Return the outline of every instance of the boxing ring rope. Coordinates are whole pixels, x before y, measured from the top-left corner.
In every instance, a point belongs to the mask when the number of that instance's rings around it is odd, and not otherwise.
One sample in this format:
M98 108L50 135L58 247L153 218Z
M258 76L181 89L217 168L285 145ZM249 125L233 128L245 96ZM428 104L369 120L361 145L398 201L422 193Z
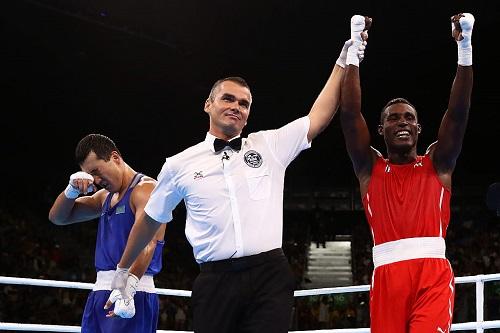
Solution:
M496 274L492 274L460 277L455 278L455 284L475 283L476 299L476 322L457 323L452 325L451 330L453 331L474 330L478 333L483 333L485 329L500 328L500 320L484 321L484 283L491 281L500 281L500 273ZM89 283L36 279L0 276L0 284L7 284L37 286L79 289L83 289L92 290L94 283ZM80 326L51 325L35 324L27 324L0 322L0 329L16 331L65 332L80 332ZM357 286L326 288L303 290L298 290L293 293L295 297L313 296L317 295L347 293L360 292L369 291L369 285L361 285ZM358 328L356 329L336 329L300 331L301 332L316 333L370 333L369 328ZM187 297L191 297L191 291L183 290L168 289L156 288L157 295ZM158 330L159 333L187 333L187 331L172 331Z

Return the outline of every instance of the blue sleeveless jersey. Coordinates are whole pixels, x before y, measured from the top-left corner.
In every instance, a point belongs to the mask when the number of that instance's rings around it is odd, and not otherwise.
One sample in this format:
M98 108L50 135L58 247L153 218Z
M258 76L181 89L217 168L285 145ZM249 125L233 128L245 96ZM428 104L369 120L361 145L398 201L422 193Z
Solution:
M135 221L135 216L130 207L130 196L133 189L137 183L141 180L144 175L138 173L134 177L125 194L118 203L111 207L110 206L113 194L109 193L106 198L99 221L96 244L95 255L95 263L96 271L100 271L115 270L120 259L123 253L132 227ZM161 271L162 265L162 253L164 241L158 241L150 264L145 273L148 275L154 275Z

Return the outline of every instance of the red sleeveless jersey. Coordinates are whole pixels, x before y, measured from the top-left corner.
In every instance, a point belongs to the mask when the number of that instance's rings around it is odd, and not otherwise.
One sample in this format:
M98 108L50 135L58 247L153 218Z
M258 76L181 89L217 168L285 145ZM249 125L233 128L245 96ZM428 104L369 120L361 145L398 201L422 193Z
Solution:
M375 245L406 238L421 237L445 237L450 217L450 200L451 192L443 186L437 175L430 158L428 154L424 156L418 156L415 162L402 165L391 164L388 160L378 156L372 172L367 193L363 198L363 204L369 225L370 225Z

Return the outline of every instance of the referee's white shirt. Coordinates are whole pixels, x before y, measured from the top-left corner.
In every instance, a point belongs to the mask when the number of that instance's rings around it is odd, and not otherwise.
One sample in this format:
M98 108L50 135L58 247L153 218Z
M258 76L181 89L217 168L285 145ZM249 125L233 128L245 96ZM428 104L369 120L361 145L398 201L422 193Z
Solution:
M218 153L214 152L213 144L215 137L208 133L204 141L166 159L158 178L158 182L145 208L145 212L156 221L166 223L172 220L172 211L180 201L184 199L187 211L185 232L188 240L192 246L195 258L198 263L252 255L282 247L283 213L283 197L285 169L301 151L310 147L307 137L310 122L306 115L276 130L261 131L250 135L242 140L242 149L238 152L228 147Z

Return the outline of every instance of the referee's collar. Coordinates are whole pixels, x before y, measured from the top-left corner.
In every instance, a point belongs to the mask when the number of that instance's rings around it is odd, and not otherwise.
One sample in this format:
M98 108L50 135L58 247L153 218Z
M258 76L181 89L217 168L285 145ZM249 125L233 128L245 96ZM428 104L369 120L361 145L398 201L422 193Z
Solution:
M205 140L205 142L208 146L211 151L215 153L214 144L214 142L217 137L208 132L207 132ZM240 135L238 135L228 140L231 141L240 137ZM242 145L243 147L244 142L243 140Z

